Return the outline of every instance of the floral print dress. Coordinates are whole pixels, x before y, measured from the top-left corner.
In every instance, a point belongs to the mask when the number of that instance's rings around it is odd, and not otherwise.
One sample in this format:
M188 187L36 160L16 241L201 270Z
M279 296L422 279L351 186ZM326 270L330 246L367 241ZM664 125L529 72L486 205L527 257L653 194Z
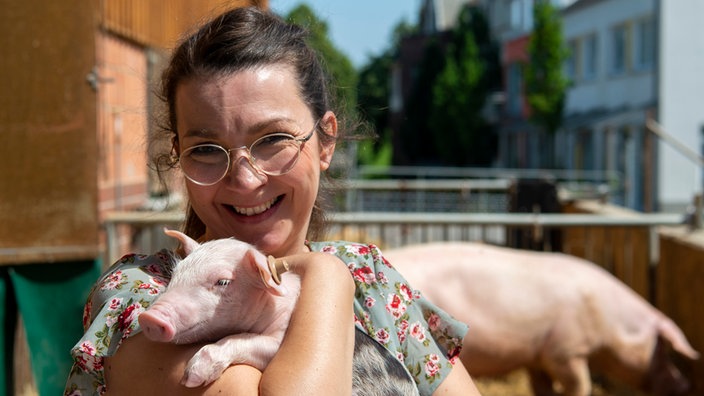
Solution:
M425 299L418 291L414 290L383 256L376 246L341 241L309 243L311 250L337 255L350 270L356 286L354 309L356 325L385 347L403 363L417 383L421 395L430 395L447 375L458 357L467 326L457 321ZM106 391L103 362L104 357L113 355L124 339L139 332L138 315L148 307L168 284L170 271L176 260L171 251L163 250L153 255L127 255L114 264L94 285L84 309L83 322L85 334L71 351L74 361L63 395L103 395Z

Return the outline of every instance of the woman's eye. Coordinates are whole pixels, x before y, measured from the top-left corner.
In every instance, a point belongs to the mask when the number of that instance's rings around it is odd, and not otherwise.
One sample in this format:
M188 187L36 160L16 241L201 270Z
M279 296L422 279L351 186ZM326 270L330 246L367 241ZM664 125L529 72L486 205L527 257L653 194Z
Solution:
M190 148L182 155L183 159L187 161L189 160L196 163L209 164L220 164L227 161L228 155L227 151L220 146L207 144L209 145L201 145Z
M258 141L256 145L275 145L290 142L294 138L287 134L273 134L271 135L265 136Z
M203 146L197 146L193 147L191 151L192 155L211 155L216 154L216 155L221 153L225 150L217 146L213 145L205 145Z
M216 282L216 286L226 286L230 284L231 282L231 280L229 279L221 279Z

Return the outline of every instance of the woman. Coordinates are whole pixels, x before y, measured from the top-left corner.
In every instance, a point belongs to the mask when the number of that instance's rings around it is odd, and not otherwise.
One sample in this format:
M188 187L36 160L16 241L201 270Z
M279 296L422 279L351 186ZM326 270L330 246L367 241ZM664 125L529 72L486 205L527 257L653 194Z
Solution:
M284 258L301 278L301 293L281 348L263 372L246 365L232 365L209 387L187 389L179 384L185 365L201 346L151 343L140 332L136 318L167 284L171 252L163 251L151 256L127 255L107 271L92 292L84 314L85 335L72 351L75 361L65 394L200 394L285 394L351 394L355 327L368 333L402 361L417 383L421 394L479 394L457 356L466 328L413 292L374 246L340 242L307 242L319 238L323 222L319 193L320 175L329 168L337 139L343 133L331 105L324 73L313 51L305 44L305 31L257 8L241 8L224 13L201 28L177 48L162 79L162 95L168 107L167 129L172 141L173 164L183 170L189 201L185 233L200 241L231 237L253 244L265 254Z

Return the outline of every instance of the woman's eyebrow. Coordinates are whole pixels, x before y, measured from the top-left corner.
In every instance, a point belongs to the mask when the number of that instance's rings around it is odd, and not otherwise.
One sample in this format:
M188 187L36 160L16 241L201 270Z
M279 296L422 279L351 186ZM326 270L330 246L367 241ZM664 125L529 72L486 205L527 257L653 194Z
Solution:
M284 128L298 127L295 120L290 118L284 117L279 117L281 118L276 118L264 120L250 125L249 129L252 133L256 133L263 130L270 128L279 128L286 127Z
M284 127L289 128L293 127L300 128L300 127L295 120L287 117L279 117L281 118L268 119L249 125L244 133L254 135L265 129L274 127L275 128L279 128ZM199 138L215 138L222 135L219 131L205 128L201 128L199 129L190 129L185 131L183 137L188 138L196 137Z
M183 136L185 138L197 137L200 138L212 138L218 136L218 132L213 130L205 129L194 129L192 130L186 130Z

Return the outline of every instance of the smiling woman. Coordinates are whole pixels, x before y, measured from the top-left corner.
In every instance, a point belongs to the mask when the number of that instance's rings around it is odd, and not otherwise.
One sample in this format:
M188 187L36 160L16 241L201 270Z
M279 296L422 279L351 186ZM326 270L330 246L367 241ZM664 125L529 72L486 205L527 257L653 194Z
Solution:
M356 331L365 333L414 379L420 394L477 394L473 384L458 357L466 327L413 291L373 245L349 242L316 242L324 216L320 202L320 178L330 167L337 140L346 134L331 103L326 76L315 52L306 45L306 31L262 10L247 8L225 12L201 28L177 48L163 76L163 96L168 107L167 134L173 149L161 155L184 170L189 203L185 232L190 239L202 242L233 238L252 245L264 255L286 260L290 269L286 275L300 276L300 291L281 345L269 364L259 370L243 364L230 365L209 387L187 388L178 383L186 365L200 346L159 343L144 338L137 318L169 285L176 254L165 250L152 255L128 255L115 264L95 287L85 310L85 334L73 350L75 362L65 393L164 394L350 394L353 382L353 359Z
M207 225L204 235L193 235L198 238L209 239L232 237L254 244L261 250L280 256L303 251L310 213L299 209L312 207L316 199L320 173L329 167L335 142L323 144L318 137L323 132L333 136L337 133L336 115L328 110L321 117L319 129L325 131L314 135L296 151L297 165L267 172L243 150L233 151L230 169L219 182L206 186L192 181L186 184L193 211L202 222ZM176 105L179 146L186 150L202 144L214 144L226 147L246 147L276 134L285 134L294 139L304 139L317 123L310 109L300 96L292 67L273 65L242 70L225 79L219 78L194 79L186 81L176 90ZM184 132L193 130L218 131L207 134L207 138ZM262 212L254 208L269 208Z

